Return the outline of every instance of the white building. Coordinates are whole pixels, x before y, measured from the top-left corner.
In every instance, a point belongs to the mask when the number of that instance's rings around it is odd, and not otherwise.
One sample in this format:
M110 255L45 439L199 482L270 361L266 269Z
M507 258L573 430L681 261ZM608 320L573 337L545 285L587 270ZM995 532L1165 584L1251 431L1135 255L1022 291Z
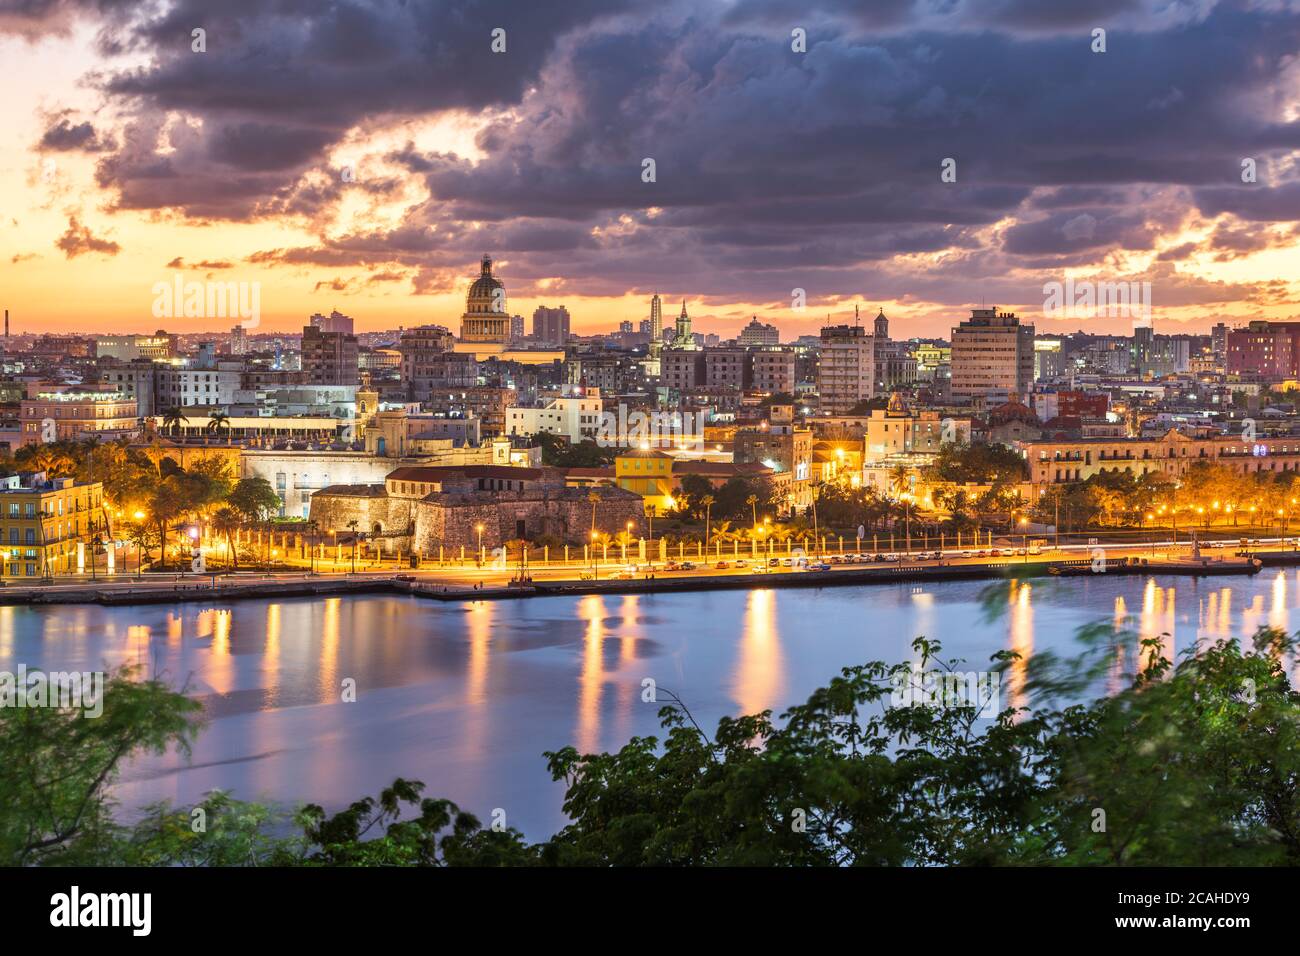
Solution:
M598 388L569 387L566 392L556 397L543 407L527 407L511 406L506 409L505 435L531 437L541 433L562 435L574 443L596 436L603 412L603 404Z

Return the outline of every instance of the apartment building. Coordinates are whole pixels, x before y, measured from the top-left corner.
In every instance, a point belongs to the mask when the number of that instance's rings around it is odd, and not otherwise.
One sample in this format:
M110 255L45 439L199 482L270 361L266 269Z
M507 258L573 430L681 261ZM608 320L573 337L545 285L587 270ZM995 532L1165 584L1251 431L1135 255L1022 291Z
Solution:
M48 478L44 472L18 474L0 478L0 571L4 578L36 578L68 574L89 573L91 560L99 561L98 552L111 537L104 508L102 486L99 482L77 483L71 478ZM107 561L97 566L107 568Z
M972 316L953 329L951 393L954 399L982 398L1005 403L1012 394L1028 395L1034 383L1034 325L1021 323L1014 313L999 313L996 307L972 310Z
M826 415L844 415L860 402L874 396L874 338L861 326L840 325L824 327L821 331L819 360L817 370L817 388L820 399L820 412Z
M70 391L66 392L40 392L36 397L20 401L20 424L23 445L55 440L76 440L92 436L107 440L134 435L138 428L137 402L117 392L103 391Z
M1247 442L1236 436L1217 435L1200 439L1173 429L1156 438L1096 438L1071 441L1031 441L1018 444L1029 466L1031 481L1040 484L1081 481L1105 472L1125 472L1137 476L1150 472L1158 472L1179 479L1194 463L1203 462L1227 467L1240 474L1263 472L1286 473L1300 471L1300 437L1261 438Z

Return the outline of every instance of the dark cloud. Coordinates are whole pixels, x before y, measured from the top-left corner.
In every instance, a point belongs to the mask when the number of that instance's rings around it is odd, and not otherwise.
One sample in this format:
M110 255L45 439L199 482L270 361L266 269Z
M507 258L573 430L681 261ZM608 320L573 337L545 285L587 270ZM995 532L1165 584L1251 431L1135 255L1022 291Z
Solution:
M89 121L74 123L68 115L61 115L49 126L38 144L41 149L60 151L81 151L90 153L101 152L115 148L115 144L111 137L102 138Z
M1289 181L1288 153L1300 146L1300 127L1285 115L1300 19L1283 4L1178 0L747 0L711 7L678 0L651 7L624 0L576 0L560 3L418 0L174 2L152 17L125 5L31 1L23 22L61 24L74 9L96 19L102 49L144 52L146 67L90 77L122 121L95 171L119 209L174 210L194 220L290 220L320 231L317 242L250 251L248 262L365 270L371 279L333 279L347 287L408 277L420 295L454 288L485 250L503 262L513 295L541 288L619 295L632 288L781 303L795 286L829 299L859 294L960 303L997 291L1008 302L1034 302L1040 271L1104 263L1112 253L1165 249L1157 266L1195 254L1246 255L1280 241L1263 233L1273 223L1300 220L1300 182ZM420 148L412 141L344 174L340 148L356 136L451 112L480 117L476 157ZM328 220L345 199L392 203L414 184L427 187L429 199L409 203L397 226L364 225L343 236ZM67 116L46 130L53 149L107 141L102 131ZM1177 241L1198 215L1213 236L1202 245ZM1240 184L1241 158L1257 158L1261 183ZM190 29L207 30L207 53L190 52ZM1108 29L1107 53L1090 51L1092 28ZM790 29L808 31L808 53L790 50ZM494 27L506 29L507 53L489 50ZM941 162L956 160L957 182L940 181ZM654 160L655 182L641 179L645 159Z
M118 243L96 237L81 223L78 215L74 213L68 215L68 228L54 245L65 253L66 258L70 259L89 253L96 253L111 256L117 255L121 248Z

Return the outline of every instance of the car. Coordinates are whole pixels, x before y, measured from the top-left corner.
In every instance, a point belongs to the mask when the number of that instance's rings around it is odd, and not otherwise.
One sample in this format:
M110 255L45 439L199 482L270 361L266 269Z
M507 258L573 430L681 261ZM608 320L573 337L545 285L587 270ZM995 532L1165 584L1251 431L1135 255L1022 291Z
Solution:
M664 571L673 571L680 570L681 566L678 562L674 561L668 561L664 566Z
M680 566L680 570L687 571L691 571L695 570L697 566L693 562L687 561L683 561Z
M1023 546L1018 548L1014 549L1014 554L1017 556L1025 556L1027 552Z
M731 568L731 562L725 561L718 561L714 566L715 569L720 570L726 570Z
M1038 555L1042 554L1042 550L1041 546L1037 545L1031 545L1028 550L1028 555Z
M793 567L793 560L790 558L781 559L780 564L783 567Z
M824 562L818 563L811 563L806 566L806 569L810 571L828 571L831 569L831 565Z
M774 557L768 559L768 567L778 567L781 563L781 559Z
M896 562L900 561L901 557L898 553L890 553L885 555L885 562Z
M960 557L965 558L971 558L975 556L974 552L968 549L960 552Z
M397 581L406 582L412 582L416 580L416 576L411 574L397 574L394 579Z
M878 553L874 555L873 561L878 562L883 562L887 560L886 554L882 553Z

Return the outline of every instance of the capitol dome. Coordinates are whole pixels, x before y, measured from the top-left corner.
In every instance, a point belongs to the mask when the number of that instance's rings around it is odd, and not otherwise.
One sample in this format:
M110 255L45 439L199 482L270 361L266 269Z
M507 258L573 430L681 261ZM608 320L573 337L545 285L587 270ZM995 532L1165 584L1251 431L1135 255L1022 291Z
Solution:
M467 298L466 314L495 313L504 313L505 307L504 285L492 272L492 258L485 254L482 259L480 276L471 284Z

